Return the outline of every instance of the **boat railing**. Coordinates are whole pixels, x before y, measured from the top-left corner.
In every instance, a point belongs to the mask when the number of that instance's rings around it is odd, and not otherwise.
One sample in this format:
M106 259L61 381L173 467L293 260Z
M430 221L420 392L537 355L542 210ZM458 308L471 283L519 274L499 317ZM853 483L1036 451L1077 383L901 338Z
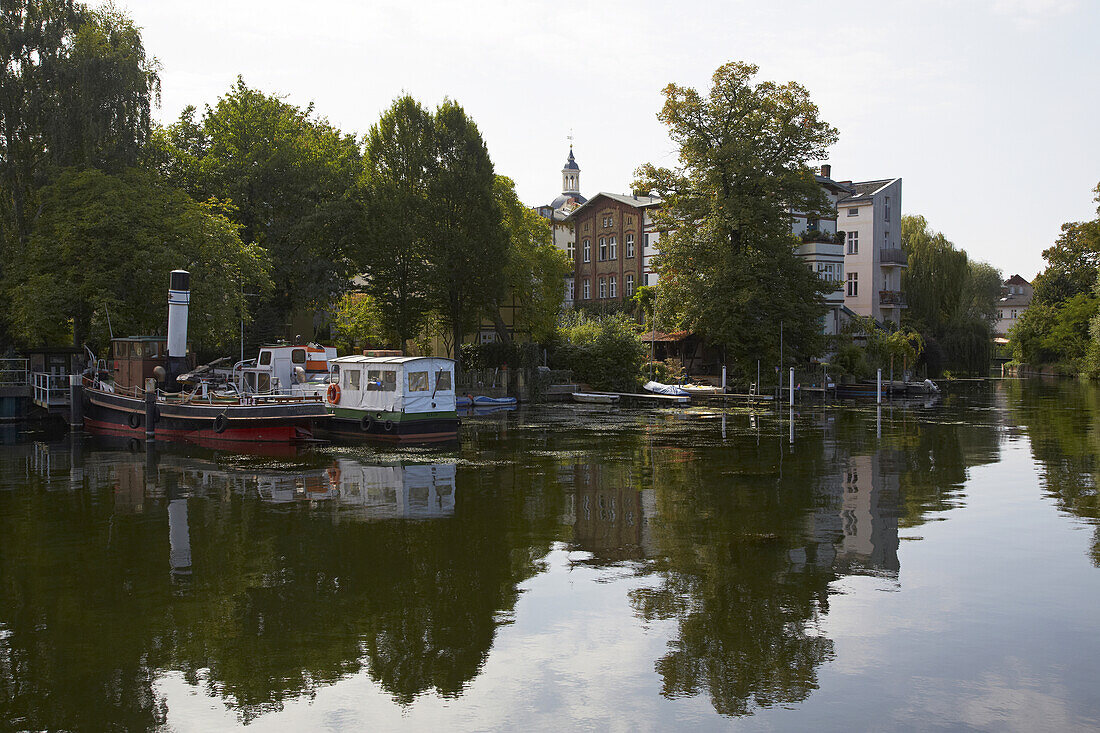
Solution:
M202 393L202 384L190 391L168 392L159 388L155 391L157 402L202 405L242 405L273 404L291 402L323 402L321 395L269 393L265 394L239 394L233 385L233 393L220 392L209 386L205 394ZM148 393L141 386L125 387L110 383L104 383L85 376L84 382L85 387L126 397L144 399ZM68 404L68 377L62 377L65 381L65 404Z

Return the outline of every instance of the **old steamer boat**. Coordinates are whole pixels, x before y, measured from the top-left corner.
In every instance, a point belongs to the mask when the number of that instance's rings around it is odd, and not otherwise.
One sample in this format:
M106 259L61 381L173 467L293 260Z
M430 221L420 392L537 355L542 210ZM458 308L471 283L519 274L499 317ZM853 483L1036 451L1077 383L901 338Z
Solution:
M315 422L329 420L325 404L319 395L252 395L215 390L205 382L186 386L177 379L189 369L186 342L189 299L189 272L178 270L170 273L168 339L148 338L113 339L109 374L99 373L84 378L82 393L84 423L89 432L126 437L180 440L230 448L233 444L290 443L312 439Z
M364 438L396 443L427 443L452 441L457 439L459 421L456 409L454 386L454 360L439 357L371 356L345 356L330 361L330 383L325 394L333 419L323 427L324 434L334 438Z

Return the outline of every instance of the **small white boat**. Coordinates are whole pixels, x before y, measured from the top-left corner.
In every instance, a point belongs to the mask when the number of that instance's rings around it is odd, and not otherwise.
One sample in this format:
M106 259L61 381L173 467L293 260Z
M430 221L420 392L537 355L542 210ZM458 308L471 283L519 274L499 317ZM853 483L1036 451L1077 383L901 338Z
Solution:
M603 404L617 404L619 400L619 396L614 394L588 393L575 392L571 394L574 401L580 403Z
M643 388L647 391L657 394L676 396L689 396L689 392L681 388L677 385L668 385L652 381L644 383Z
M677 385L683 390L690 394L718 394L722 392L721 388L712 385L690 384Z

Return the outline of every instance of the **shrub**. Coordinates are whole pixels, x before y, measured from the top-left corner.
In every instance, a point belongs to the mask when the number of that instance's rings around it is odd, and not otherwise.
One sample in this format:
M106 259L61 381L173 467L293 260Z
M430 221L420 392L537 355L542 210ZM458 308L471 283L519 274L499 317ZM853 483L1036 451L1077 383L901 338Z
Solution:
M634 324L625 314L619 313L601 316L591 316L576 312L568 312L559 321L556 344L553 353L554 368L570 370L577 381L586 383L599 390L632 391L638 386L647 349L636 332Z

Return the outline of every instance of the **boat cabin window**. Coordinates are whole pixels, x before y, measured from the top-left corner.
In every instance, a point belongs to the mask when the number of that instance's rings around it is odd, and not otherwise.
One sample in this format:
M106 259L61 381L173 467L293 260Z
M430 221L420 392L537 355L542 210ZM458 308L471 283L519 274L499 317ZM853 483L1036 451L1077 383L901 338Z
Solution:
M452 388L450 371L446 370L439 370L436 375L436 391L450 391Z
M268 392L271 388L271 378L269 374L265 373L258 373L258 392Z
M408 375L408 392L428 391L429 387L428 372L410 372Z
M337 364L333 364L331 367L331 376L329 382L335 384L339 384L340 380L340 366Z
M347 389L357 391L360 389L360 369L349 369L344 371L344 388Z
M260 365L265 366L270 365L272 360L272 352L268 350L262 350L260 355L259 362Z
M368 370L367 385L367 391L396 391L396 371L390 370Z
M306 364L306 349L293 349L291 353L291 360L293 364Z

